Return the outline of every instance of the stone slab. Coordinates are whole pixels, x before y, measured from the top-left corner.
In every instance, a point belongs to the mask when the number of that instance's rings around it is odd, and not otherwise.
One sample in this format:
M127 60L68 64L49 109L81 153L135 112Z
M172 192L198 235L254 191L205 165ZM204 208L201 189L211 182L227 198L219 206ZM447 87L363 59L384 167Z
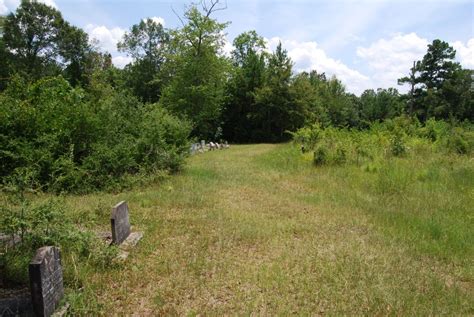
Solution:
M28 289L20 290L8 290L2 289L0 292L0 316L16 316L33 317L34 313L32 304L31 295Z
M29 268L30 285L33 307L36 316L51 316L59 305L61 300L64 295L63 277L59 247L46 246L38 249L35 256L30 263Z
M129 236L130 232L130 226L128 205L127 205L126 201L122 201L112 208L111 218L112 236L112 243L119 245Z
M120 260L126 260L130 252L129 251L135 247L142 238L143 236L143 232L132 232L129 236L120 246L120 248L119 253L117 258Z
M126 249L135 247L142 238L143 236L143 232L132 232L122 244L121 247L122 248Z

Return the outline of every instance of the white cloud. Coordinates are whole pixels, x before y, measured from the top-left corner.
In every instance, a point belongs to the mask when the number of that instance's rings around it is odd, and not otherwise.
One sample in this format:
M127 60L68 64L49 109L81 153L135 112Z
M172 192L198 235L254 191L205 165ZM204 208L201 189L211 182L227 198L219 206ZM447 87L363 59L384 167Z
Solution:
M457 41L453 43L452 44L452 45L456 51L456 57L457 59L461 64L464 68L474 69L474 38L470 38L465 46L461 41Z
M132 62L134 60L130 57L126 56L116 56L112 58L112 61L115 66L119 68L123 68L128 64Z
M165 21L164 18L160 17L153 16L155 17L150 17L148 18L152 20L156 23L157 23L161 24L164 28L165 25Z
M9 12L13 11L19 6L20 2L20 0L0 0L0 14L6 14Z
M408 34L395 34L389 40L381 39L373 43L368 47L357 47L357 54L362 60L366 62L372 72L371 76L372 82L371 88L380 88L397 87L397 79L407 75L410 69L413 65L413 61L421 60L427 50L428 40L420 37L414 33Z
M0 0L0 14L6 14L9 12L15 11L20 4L20 0ZM58 9L58 7L55 2L54 0L38 0L38 2L40 2L50 6L54 8Z
M122 68L127 64L131 62L132 58L125 56L118 52L117 48L117 44L122 38L126 31L119 27L108 28L108 27L101 25L102 26L97 25L89 24L85 26L85 30L89 35L91 42L97 42L97 45L100 50L109 52L113 56L112 61L115 66Z
M334 75L345 84L348 91L358 94L364 91L369 83L369 78L356 70L352 69L340 61L329 57L323 49L315 42L302 42L291 40L286 40L275 37L266 42L273 51L281 40L283 48L287 50L290 58L291 58L295 65L294 69L299 72L304 71L316 70L320 73L324 72L330 76Z
M38 2L41 2L49 6L53 7L57 9L58 7L54 1L55 0L38 0Z
M103 25L88 24L85 28L85 30L89 35L91 41L96 41L98 48L104 51L111 53L113 57L112 61L115 66L122 68L129 63L133 61L133 59L118 52L117 48L117 44L122 38L126 31L125 29L119 27L115 27L109 28ZM155 23L160 23L164 26L166 21L160 17L150 17Z
M111 53L117 52L117 44L122 38L125 32L125 30L119 27L115 27L110 29L105 26L100 26L89 24L84 28L89 35L90 39L98 41L100 48L107 51Z
M8 13L8 9L3 0L0 0L0 15L4 15Z
M407 75L413 65L413 61L421 60L427 51L427 46L432 42L427 39L423 38L414 33L408 34L394 34L390 39L381 39L373 43L367 47L358 47L357 52L357 56L363 60L369 66L371 81L371 88L382 88L395 87L404 92L409 87L402 87L397 85L398 79ZM471 38L465 45L461 40L449 44L457 50L456 58L464 68L474 68L474 38Z
M231 55L231 53L234 49L234 47L232 43L226 38L225 37L224 43L224 47L223 45L222 50L225 56L230 57Z

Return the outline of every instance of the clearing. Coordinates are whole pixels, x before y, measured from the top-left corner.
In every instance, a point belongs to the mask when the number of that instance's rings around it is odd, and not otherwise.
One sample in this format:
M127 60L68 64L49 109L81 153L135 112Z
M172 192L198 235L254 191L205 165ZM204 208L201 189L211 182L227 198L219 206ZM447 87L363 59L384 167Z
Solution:
M209 152L191 157L184 171L162 183L131 190L117 195L100 193L83 196L67 196L66 202L84 223L90 221L107 224L111 206L122 199L128 201L132 224L136 230L144 231L144 236L125 264L99 272L89 272L81 278L84 292L70 296L75 312L111 314L176 314L183 315L264 314L398 314L402 315L451 314L474 314L473 289L472 214L466 205L473 202L472 161L448 172L456 176L454 190L448 181L433 180L441 185L433 186L423 177L402 185L381 183L380 172L365 171L360 167L315 167L289 144L270 144L233 146L227 150ZM451 214L447 220L436 222L437 213L425 216L424 211L453 205L462 215ZM455 227L457 236L453 237L450 230ZM438 175L443 178L443 170L438 170ZM424 220L432 222L423 227ZM70 263L75 259L64 259Z

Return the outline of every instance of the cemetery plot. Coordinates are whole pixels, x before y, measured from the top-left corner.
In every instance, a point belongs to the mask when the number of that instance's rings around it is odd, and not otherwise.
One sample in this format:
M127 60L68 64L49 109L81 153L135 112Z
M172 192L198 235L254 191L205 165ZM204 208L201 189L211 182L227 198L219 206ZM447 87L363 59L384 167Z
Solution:
M36 254L29 266L30 283L33 307L34 311L37 316L51 316L59 305L64 293L62 268L59 248L47 246L38 249Z

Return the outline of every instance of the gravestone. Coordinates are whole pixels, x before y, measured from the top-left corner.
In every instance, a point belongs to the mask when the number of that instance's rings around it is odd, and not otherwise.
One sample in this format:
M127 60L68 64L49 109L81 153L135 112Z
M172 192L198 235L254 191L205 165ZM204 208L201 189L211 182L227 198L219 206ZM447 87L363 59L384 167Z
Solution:
M53 314L64 294L62 269L59 248L49 246L38 249L35 256L29 264L29 274L32 300L33 308L36 316L50 316Z
M194 142L191 146L191 154L195 154L197 152L199 148L199 144L195 143Z
M31 300L31 296L30 292L28 288L24 289L4 289L0 288L0 316L4 317L11 316L34 316L34 314Z
M130 227L128 207L127 202L123 201L114 206L112 210L111 218L112 236L112 243L119 245L129 236L131 231Z

